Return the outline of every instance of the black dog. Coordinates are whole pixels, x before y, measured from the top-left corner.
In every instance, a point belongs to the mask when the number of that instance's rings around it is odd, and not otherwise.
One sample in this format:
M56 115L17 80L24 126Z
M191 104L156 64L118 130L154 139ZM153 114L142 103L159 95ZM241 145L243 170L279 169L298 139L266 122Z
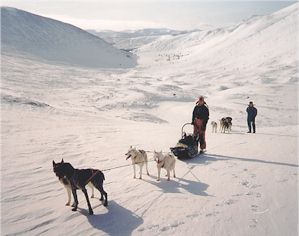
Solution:
M93 211L90 204L88 195L85 187L89 181L94 185L95 189L96 188L100 191L101 195L101 201L104 201L103 205L106 206L108 205L107 194L103 188L103 182L105 179L104 174L100 170L92 169L76 169L69 163L63 161L63 158L60 164L53 161L53 169L56 175L60 178L66 178L70 182L73 195L74 199L74 206L72 211L76 211L78 204L77 194L76 190L81 189L85 195L89 210L89 214L92 215Z
M232 123L232 118L230 117L224 117L220 119L220 131L225 133L225 130L229 131L227 132L231 131Z

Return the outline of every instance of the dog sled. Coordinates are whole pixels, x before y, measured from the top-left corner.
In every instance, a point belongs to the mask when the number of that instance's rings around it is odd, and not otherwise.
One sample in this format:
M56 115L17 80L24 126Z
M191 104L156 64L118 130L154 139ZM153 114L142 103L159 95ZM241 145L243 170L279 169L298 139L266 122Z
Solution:
M198 155L198 140L194 139L193 135L191 134L187 134L184 130L185 126L189 125L193 125L190 123L186 123L182 126L181 131L181 139L180 139L175 147L170 148L171 152L180 159L190 159Z

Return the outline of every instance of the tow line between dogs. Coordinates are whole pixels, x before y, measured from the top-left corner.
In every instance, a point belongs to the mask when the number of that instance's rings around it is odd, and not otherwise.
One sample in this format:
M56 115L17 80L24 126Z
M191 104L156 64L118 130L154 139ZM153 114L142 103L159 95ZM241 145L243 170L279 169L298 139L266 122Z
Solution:
M107 171L115 169L117 169L130 166L134 165L132 164L125 164L127 165L118 166L105 169L101 169L101 171ZM136 163L135 164L145 163L145 161ZM146 161L149 162L153 162L156 160L148 160L150 161Z

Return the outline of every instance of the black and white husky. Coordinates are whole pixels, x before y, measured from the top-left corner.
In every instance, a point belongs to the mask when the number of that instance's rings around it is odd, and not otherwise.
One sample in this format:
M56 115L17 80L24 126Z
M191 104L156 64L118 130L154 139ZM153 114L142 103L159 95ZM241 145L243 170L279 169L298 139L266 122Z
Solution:
M73 194L74 199L74 203L72 211L76 211L78 204L77 194L76 190L81 189L85 195L90 215L92 215L93 211L90 204L87 191L85 187L90 181L96 189L100 190L101 196L100 200L105 202L102 205L107 206L108 205L107 194L103 188L103 182L105 179L104 174L100 170L94 169L76 169L69 163L63 161L63 160L59 163L55 163L53 160L53 170L57 177L63 180L61 181L67 183L71 186L71 190Z
M66 204L64 205L69 206L71 202L71 193L72 191L70 181L64 176L57 176L57 174L55 172L55 167L59 165L61 163L55 163L53 160L53 170L56 175L58 178L60 182L65 188L67 192L68 200ZM94 198L94 187L92 183L90 182L89 181L88 185L91 189L92 191L91 198ZM75 203L73 203L72 205L73 207Z

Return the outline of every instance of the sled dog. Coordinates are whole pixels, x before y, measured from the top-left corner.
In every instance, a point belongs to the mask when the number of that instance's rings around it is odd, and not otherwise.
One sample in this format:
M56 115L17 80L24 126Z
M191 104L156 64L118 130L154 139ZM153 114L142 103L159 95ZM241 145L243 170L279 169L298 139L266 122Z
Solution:
M173 155L169 153L165 155L164 156L162 152L158 152L154 151L154 160L156 161L157 165L158 172L158 176L157 180L159 181L160 180L160 176L161 168L162 168L166 169L167 173L168 181L170 180L170 171L173 171L173 176L175 179L175 164L176 160L174 156Z
M220 132L226 133L224 132L226 131L230 132L231 131L232 123L232 118L230 117L224 117L220 119Z
M135 148L130 147L128 151L125 155L127 156L126 159L127 161L130 157L133 165L134 174L134 178L136 178L136 166L134 165L138 165L140 169L140 174L139 179L142 179L142 170L145 163L147 174L148 175L149 175L148 166L148 160L146 152L143 150L138 150Z
M64 176L58 176L57 173L55 173L56 167L61 163L55 163L53 160L53 170L54 172L58 178L60 182L65 188L67 192L68 198L68 200L66 204L64 205L68 206L70 205L71 199L71 190L72 192L70 181ZM88 182L88 186L91 188L92 192L91 198L94 198L94 187L92 183L90 182ZM74 203L71 205L73 206L76 204Z
M213 121L211 123L212 129L212 133L217 133L217 122Z
M232 118L230 117L226 117L226 120L228 124L228 131L231 132L232 124Z
M74 205L71 211L76 211L78 206L77 189L81 189L85 196L87 203L90 215L93 215L93 211L91 207L87 191L85 187L89 181L92 183L94 187L100 191L101 195L100 201L104 201L103 205L106 206L108 205L107 194L103 188L103 182L105 179L104 174L100 170L94 169L76 169L69 163L63 161L63 158L60 163L56 163L53 160L53 166L54 172L58 178L65 178L70 185L74 199Z

